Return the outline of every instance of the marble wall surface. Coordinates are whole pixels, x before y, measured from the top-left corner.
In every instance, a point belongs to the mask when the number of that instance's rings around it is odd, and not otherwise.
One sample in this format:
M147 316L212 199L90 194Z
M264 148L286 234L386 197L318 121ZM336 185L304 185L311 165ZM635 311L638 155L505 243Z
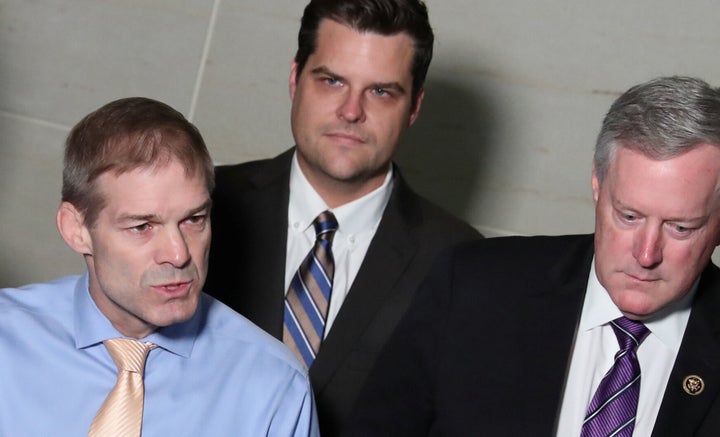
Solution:
M720 31L715 20L720 14L720 3L708 0L575 1L426 0L436 34L435 57L428 76L425 104L417 124L407 134L397 159L410 182L425 195L464 218L487 235L581 233L593 230L593 209L590 192L590 169L593 144L602 118L613 99L630 86L656 76L678 74L698 76L720 86ZM291 145L287 80L304 0L0 0L0 287L38 281L85 269L82 258L64 245L55 228L55 212L59 202L62 147L67 131L85 114L115 98L141 95L163 100L187 115L201 130L217 163L229 163L273 156Z

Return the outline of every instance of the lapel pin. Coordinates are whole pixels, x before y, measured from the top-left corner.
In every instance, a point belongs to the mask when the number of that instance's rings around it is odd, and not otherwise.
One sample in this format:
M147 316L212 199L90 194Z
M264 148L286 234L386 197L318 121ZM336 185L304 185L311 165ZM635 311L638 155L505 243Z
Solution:
M695 375L689 375L684 378L683 383L683 388L686 393L692 396L698 395L702 393L705 387L704 381L699 376Z

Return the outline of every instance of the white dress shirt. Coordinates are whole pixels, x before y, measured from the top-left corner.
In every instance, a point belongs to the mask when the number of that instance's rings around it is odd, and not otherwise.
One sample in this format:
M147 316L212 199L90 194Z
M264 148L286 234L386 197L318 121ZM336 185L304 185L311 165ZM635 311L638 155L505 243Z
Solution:
M620 348L612 327L608 323L622 315L596 276L593 260L583 307L572 353L569 371L564 390L556 435L560 437L579 436L587 408L600 382L613 364L614 356ZM691 291L680 301L671 305L662 317L644 322L650 333L637 350L638 358L641 370L641 382L634 436L647 436L651 435L669 377L689 318L692 300L697 287L697 280Z
M332 248L335 264L333 287L324 336L327 336L360 267L370 244L374 236L392 191L393 184L391 167L382 186L362 197L332 210L339 225L333 240ZM302 173L295 154L291 165L285 279L286 294L291 281L300 264L310 251L315 241L315 232L312 222L321 212L330 209L313 188Z

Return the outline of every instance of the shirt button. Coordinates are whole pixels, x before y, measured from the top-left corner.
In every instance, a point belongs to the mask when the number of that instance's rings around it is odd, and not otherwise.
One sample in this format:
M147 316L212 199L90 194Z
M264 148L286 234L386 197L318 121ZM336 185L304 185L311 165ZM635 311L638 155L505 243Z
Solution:
M294 222L293 224L293 228L298 229L300 227L300 223L298 222Z
M354 236L352 235L348 237L348 241L352 244L355 244L356 240Z

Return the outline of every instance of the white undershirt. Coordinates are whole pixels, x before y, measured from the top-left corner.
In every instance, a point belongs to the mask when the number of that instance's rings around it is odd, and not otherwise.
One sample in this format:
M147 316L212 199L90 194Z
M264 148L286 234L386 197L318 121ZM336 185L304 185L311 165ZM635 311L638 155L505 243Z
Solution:
M333 240L332 249L335 262L335 271L329 309L324 336L327 336L338 313L359 270L369 246L374 236L392 191L393 183L393 172L391 167L382 186L362 197L351 202L331 210L337 219L339 226ZM290 194L289 199L285 283L286 294L293 276L302 261L311 249L315 240L315 232L311 222L322 212L329 209L326 204L313 188L302 173L295 154L292 162L290 174Z
M558 422L557 437L579 436L586 411L592 397L603 377L612 366L615 354L619 349L618 342L613 330L608 324L611 320L623 316L597 278L593 262L573 351ZM669 312L661 318L644 322L651 332L638 349L637 353L641 371L641 383L634 435L639 436L647 436L651 435L669 377L677 355L690 314L691 305L697 286L697 280L691 291L679 302L673 304Z

